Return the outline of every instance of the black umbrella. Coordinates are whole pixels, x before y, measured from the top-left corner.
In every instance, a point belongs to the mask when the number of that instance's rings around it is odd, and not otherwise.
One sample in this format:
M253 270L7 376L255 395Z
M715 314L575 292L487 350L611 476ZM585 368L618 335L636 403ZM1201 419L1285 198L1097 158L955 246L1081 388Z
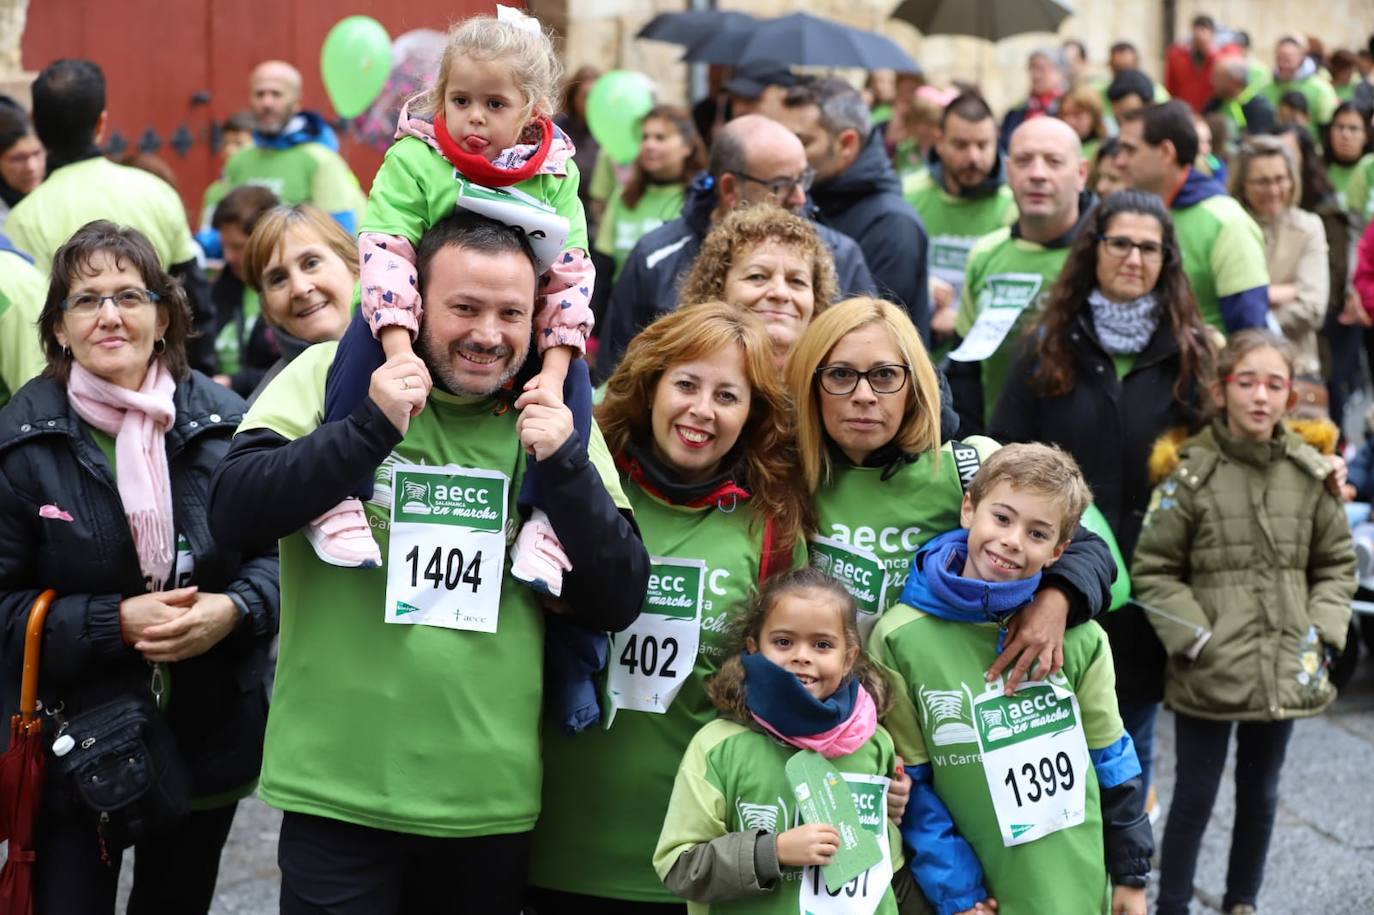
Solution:
M998 41L1006 37L1031 32L1056 32L1061 21L1073 13L1072 7L1062 0L906 0L892 12L892 17L909 23L926 35L967 35Z
M683 60L739 66L759 60L778 61L789 65L873 69L892 69L901 72L921 72L918 63L887 37L803 13L796 13L761 22L754 26L726 28L689 47Z
M637 33L636 37L686 46L690 46L724 30L755 26L759 20L742 12L715 10L693 10L682 12L668 12L657 15Z

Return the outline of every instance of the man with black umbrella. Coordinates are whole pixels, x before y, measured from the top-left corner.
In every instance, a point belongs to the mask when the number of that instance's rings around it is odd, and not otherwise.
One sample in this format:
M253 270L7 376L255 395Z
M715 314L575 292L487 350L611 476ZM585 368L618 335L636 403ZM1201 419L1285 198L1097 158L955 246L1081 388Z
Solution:
M871 133L869 111L860 93L845 80L826 78L798 86L787 93L779 120L797 135L806 150L807 159L817 178L811 195L827 225L857 240L882 295L902 304L928 341L930 310L927 280L927 235L920 218L903 199L900 183L878 133Z

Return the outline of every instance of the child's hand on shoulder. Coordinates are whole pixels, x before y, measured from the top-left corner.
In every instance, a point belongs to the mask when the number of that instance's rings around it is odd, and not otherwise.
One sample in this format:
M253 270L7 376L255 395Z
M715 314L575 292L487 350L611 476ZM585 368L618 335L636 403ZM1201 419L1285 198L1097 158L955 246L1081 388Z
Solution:
M829 864L838 848L839 838L837 830L829 823L799 825L782 833L777 836L776 847L779 864L794 867L815 866Z
M1146 915L1147 911L1146 890L1142 887L1117 886L1113 887L1111 915Z
M551 405L555 401L557 406L563 406L563 379L556 378L556 372L541 371L526 382L523 388L524 392L542 391L551 396L541 402ZM521 406L518 401L517 407Z
M972 907L956 915L990 915L997 910L998 904L994 898L989 897L977 903Z

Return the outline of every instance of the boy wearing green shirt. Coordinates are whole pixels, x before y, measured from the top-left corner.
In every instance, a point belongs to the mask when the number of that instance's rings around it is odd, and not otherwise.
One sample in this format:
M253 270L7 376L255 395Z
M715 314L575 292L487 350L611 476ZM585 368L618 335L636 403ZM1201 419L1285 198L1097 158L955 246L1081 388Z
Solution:
M886 671L896 699L884 721L914 783L900 831L912 850L911 872L939 915L987 910L992 899L998 914L1121 912L1143 915L1153 838L1145 813L1139 763L1117 709L1111 656L1104 631L1092 621L1065 632L1062 672L1023 684L1009 696L999 680L988 684L984 673L997 655L1010 617L1032 599L1043 569L1059 558L1092 496L1073 459L1054 446L1016 443L990 455L968 488L961 515L962 528L937 537L918 552L900 603L883 617L867 644L872 657Z

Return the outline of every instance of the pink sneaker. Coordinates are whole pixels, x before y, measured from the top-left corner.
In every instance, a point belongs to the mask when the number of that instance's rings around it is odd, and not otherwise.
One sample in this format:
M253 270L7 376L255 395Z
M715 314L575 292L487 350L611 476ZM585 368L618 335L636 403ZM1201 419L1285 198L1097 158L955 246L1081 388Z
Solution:
M541 510L535 509L522 527L511 550L511 572L514 577L538 592L557 597L561 594L563 572L572 570L572 565L555 534L547 515Z
M349 497L307 525L304 532L319 558L329 564L342 567L376 568L382 565L381 553L374 539L360 500L353 497Z

